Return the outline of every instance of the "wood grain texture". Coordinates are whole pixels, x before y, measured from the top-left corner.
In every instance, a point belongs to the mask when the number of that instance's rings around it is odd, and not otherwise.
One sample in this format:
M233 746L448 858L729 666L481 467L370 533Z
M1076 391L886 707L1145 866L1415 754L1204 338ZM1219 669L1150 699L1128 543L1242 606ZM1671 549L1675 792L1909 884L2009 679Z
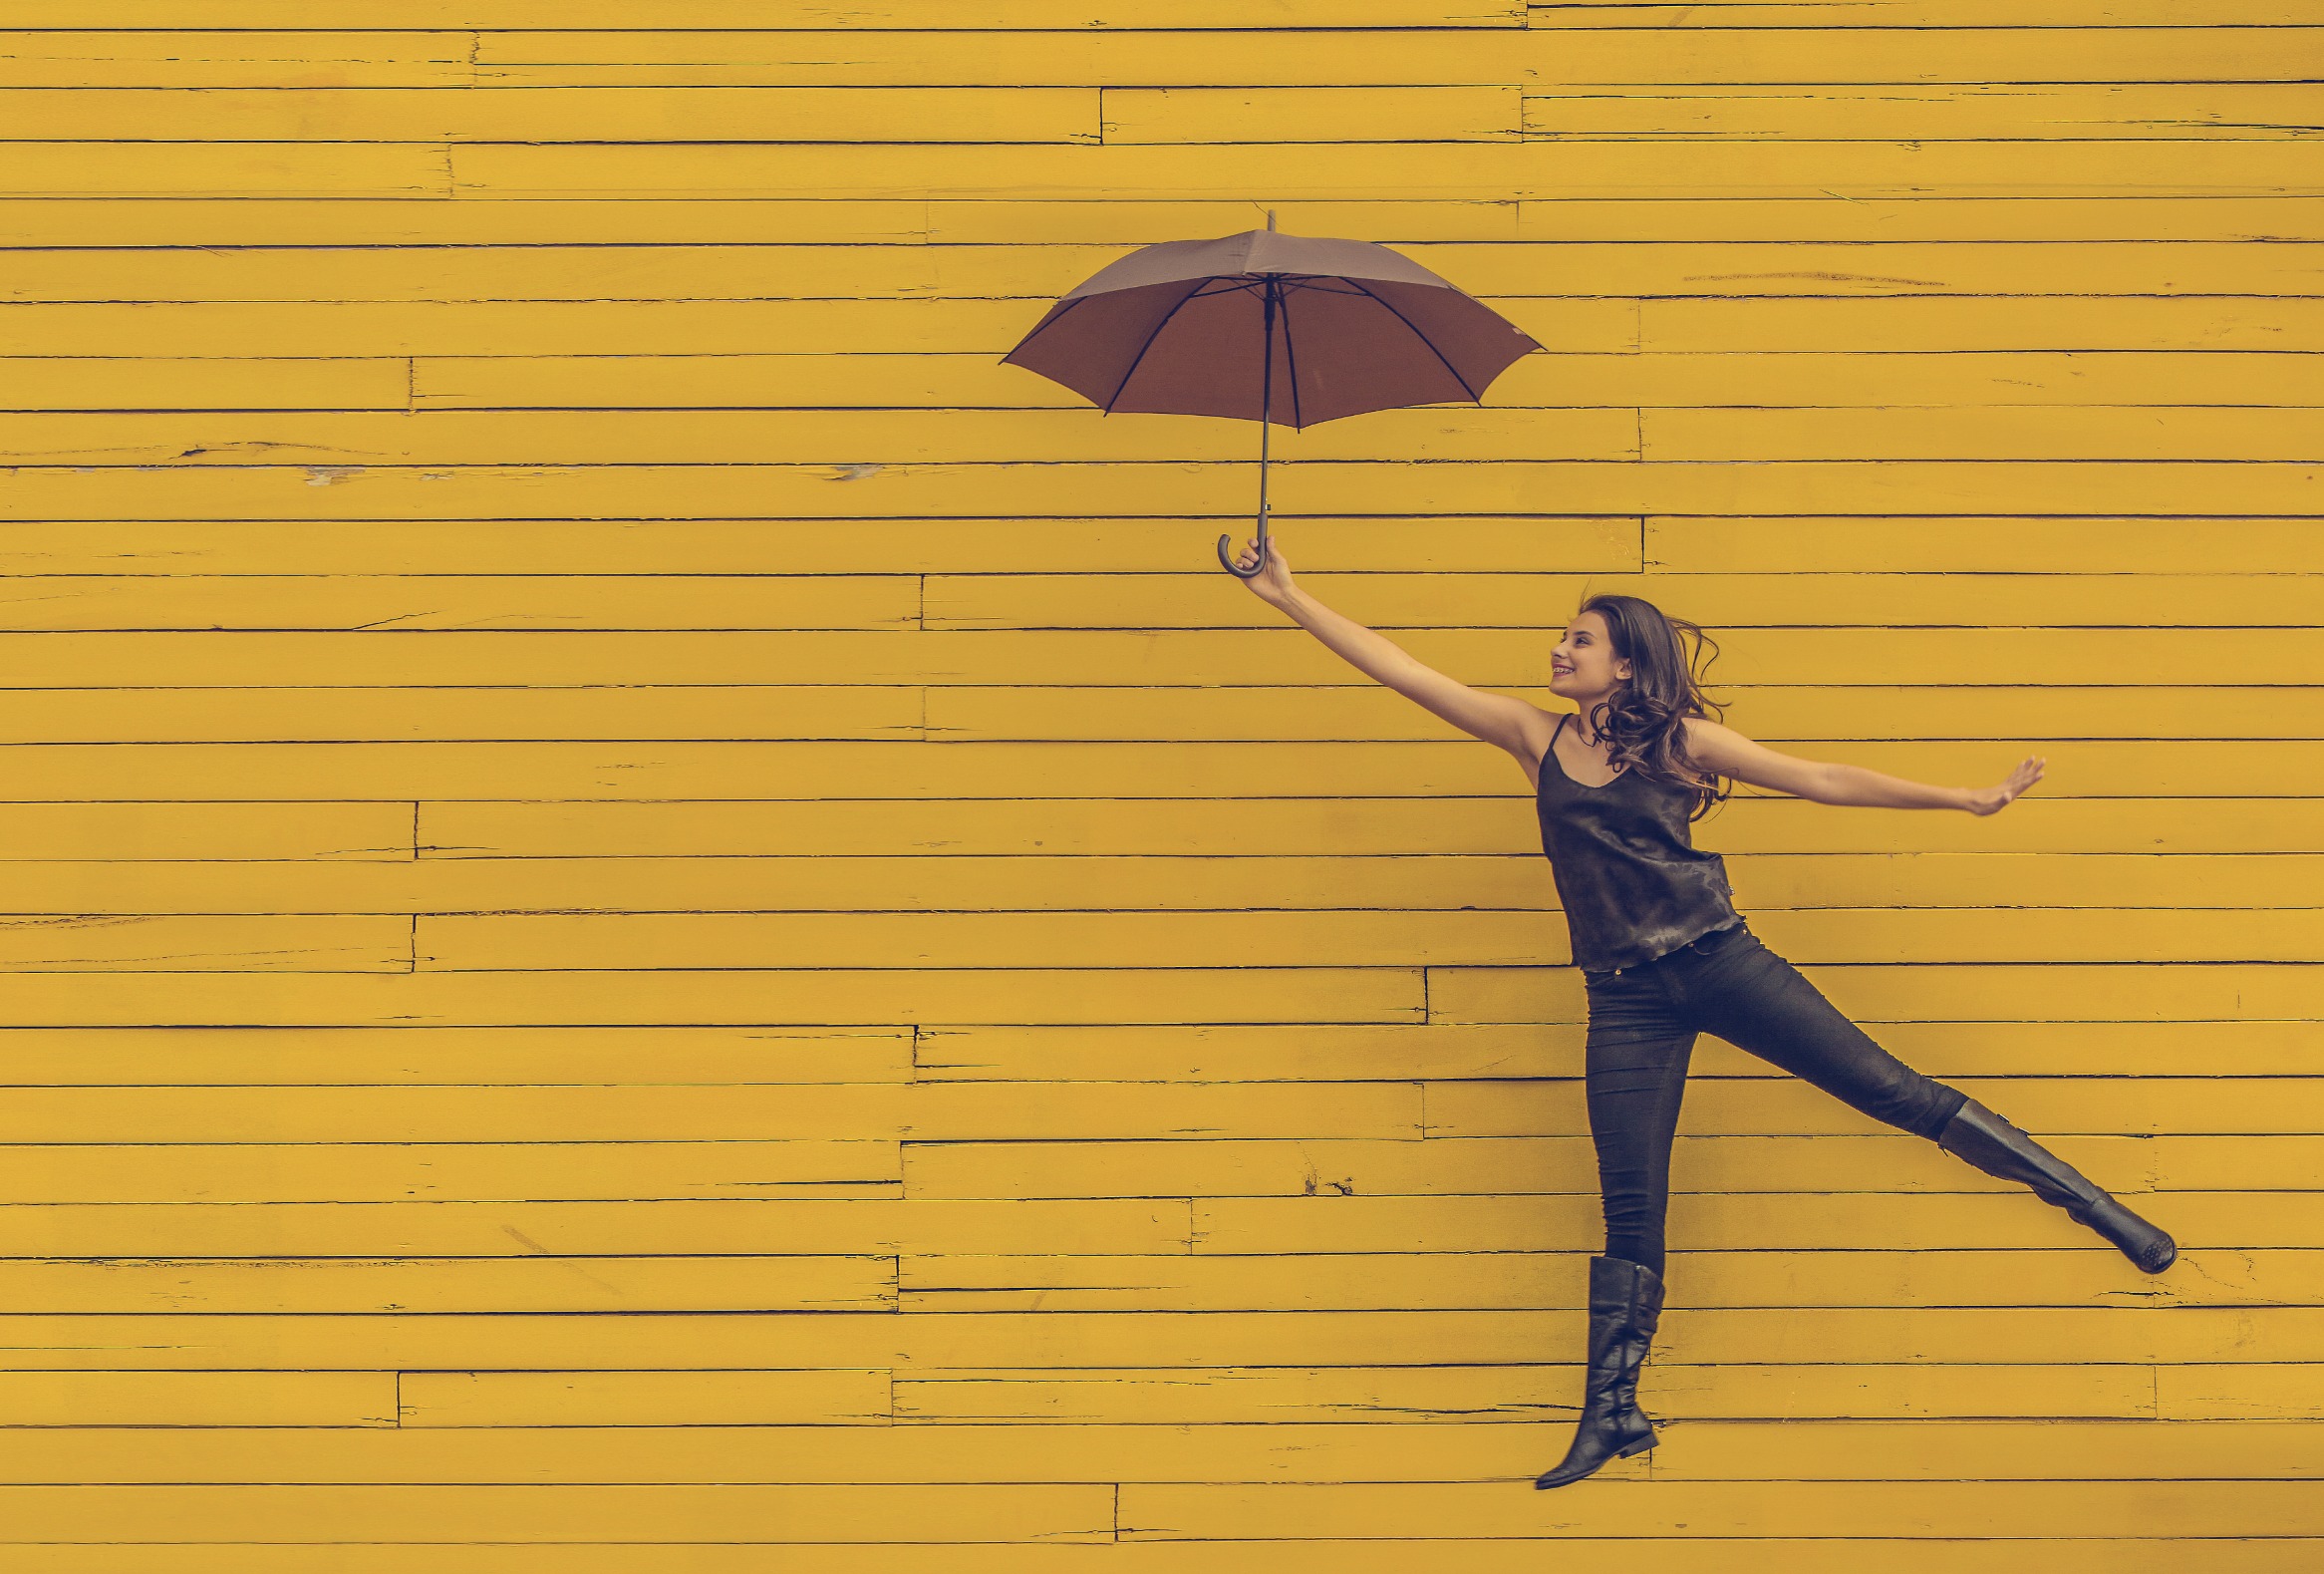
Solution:
M1174 1574L1780 1568L1791 1574L2303 1574L2324 1559L2324 918L2323 149L2312 122L2324 26L2286 0L1744 0L1697 6L1463 0L0 0L0 1563L48 1574ZM2151 1281L2057 1212L1706 1036L1674 1155L1669 1308L1642 1390L1664 1443L1554 1499L1527 1485L1563 1448L1580 1394L1586 1259L1603 1240L1580 1071L1588 1013L1519 769L1344 665L1207 565L1220 531L1247 531L1257 434L1223 422L1099 414L1001 359L1050 299L1135 245L1257 227L1393 243L1542 341L1475 406L1381 413L1277 437L1276 529L1312 592L1459 680L1546 704L1551 636L1585 593L1637 593L1714 629L1726 722L1777 749L1939 783L1989 783L2038 752L2049 775L2000 816L1843 810L1747 788L1699 824L1757 930L1883 1046L2007 1113L2176 1232L2181 1263Z

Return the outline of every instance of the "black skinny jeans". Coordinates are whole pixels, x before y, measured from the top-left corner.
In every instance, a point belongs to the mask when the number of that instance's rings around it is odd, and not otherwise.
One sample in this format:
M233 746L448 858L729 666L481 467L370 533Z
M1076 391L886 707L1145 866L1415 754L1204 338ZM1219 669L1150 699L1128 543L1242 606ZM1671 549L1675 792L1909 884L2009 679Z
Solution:
M1770 951L1745 925L1717 931L1635 967L1584 974L1590 1010L1586 1054L1587 1102L1598 1157L1606 1228L1605 1255L1636 1262L1662 1274L1670 1153L1692 1049L1698 1033L1706 1031L1801 1078L1876 1119L1933 1140L1965 1102L1967 1096L1906 1067L1851 1022L1785 959Z

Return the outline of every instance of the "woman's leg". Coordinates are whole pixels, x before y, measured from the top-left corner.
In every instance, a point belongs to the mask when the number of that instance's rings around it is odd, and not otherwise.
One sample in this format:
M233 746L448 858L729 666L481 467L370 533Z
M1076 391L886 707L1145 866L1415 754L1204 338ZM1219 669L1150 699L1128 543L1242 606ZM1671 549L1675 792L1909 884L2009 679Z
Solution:
M1636 1402L1638 1372L1649 1353L1662 1305L1663 1232L1671 1144L1695 1032L1676 1015L1662 985L1653 976L1627 973L1590 981L1591 1025L1586 1052L1588 1109L1597 1153L1607 1240L1605 1254L1590 1260L1588 1353L1582 1414L1565 1459L1536 1479L1537 1487L1558 1487L1585 1478L1612 1459L1654 1447L1656 1434Z
M1744 930L1690 967L1677 982L1702 1029L1812 1084L1877 1120L1934 1141L1967 1101L1963 1093L1919 1074L1886 1050L1828 1001L1795 967Z
M1696 1032L1673 1022L1656 1028L1601 1028L1602 1015L1597 1013L1586 1048L1586 1098L1598 1170L1605 1230L1605 1255L1645 1266L1659 1277L1664 1272L1668 1178L1675 1131Z
M1675 977L1675 986L1704 1029L1802 1078L1877 1119L1927 1138L1983 1172L2024 1184L2119 1248L2143 1271L2159 1274L2175 1260L2176 1247L2168 1233L2148 1222L1986 1106L1902 1064L1852 1023L1788 962L1745 933Z

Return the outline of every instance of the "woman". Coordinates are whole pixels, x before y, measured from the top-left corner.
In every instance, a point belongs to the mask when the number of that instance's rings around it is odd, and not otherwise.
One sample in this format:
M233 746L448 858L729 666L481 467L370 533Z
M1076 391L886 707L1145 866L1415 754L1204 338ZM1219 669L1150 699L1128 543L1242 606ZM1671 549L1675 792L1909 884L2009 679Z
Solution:
M1607 1246L1590 1262L1587 1392L1577 1432L1563 1462L1537 1479L1540 1488L1567 1484L1657 1442L1635 1393L1662 1303L1668 1162L1691 1047L1707 1031L1811 1083L1879 1120L1929 1139L1983 1172L2023 1183L2122 1250L2143 1272L2161 1273L2177 1256L2174 1241L1983 1104L1904 1066L1842 1015L1790 963L1764 946L1736 913L1720 855L1692 848L1688 825L1722 797L1720 777L1827 803L1996 813L2041 777L2043 759L2031 756L1997 787L1929 786L1843 764L1805 761L1761 746L1712 720L1678 632L1709 645L1701 630L1632 596L1590 596L1552 653L1551 691L1577 707L1557 716L1516 698L1473 690L1422 665L1387 639L1327 608L1295 586L1279 540L1271 540L1267 572L1244 582L1357 668L1462 730L1511 752L1534 782L1542 833L1589 1001L1585 1090L1602 1196Z

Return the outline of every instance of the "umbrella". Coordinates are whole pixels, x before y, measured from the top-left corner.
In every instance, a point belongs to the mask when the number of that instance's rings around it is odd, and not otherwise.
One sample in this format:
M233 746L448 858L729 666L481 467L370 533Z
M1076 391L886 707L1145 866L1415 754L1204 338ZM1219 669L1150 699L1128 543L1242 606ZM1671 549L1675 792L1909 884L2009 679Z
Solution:
M1221 416L1262 422L1257 564L1247 572L1234 564L1228 534L1219 537L1218 556L1228 570L1248 579L1265 570L1268 544L1268 432L1276 423L1297 428L1377 410L1479 399L1495 376L1540 345L1481 302L1387 246L1362 241L1281 234L1270 212L1268 228L1218 238L1150 244L1116 260L1060 298L1003 361L1045 375L1112 413L1117 411Z

